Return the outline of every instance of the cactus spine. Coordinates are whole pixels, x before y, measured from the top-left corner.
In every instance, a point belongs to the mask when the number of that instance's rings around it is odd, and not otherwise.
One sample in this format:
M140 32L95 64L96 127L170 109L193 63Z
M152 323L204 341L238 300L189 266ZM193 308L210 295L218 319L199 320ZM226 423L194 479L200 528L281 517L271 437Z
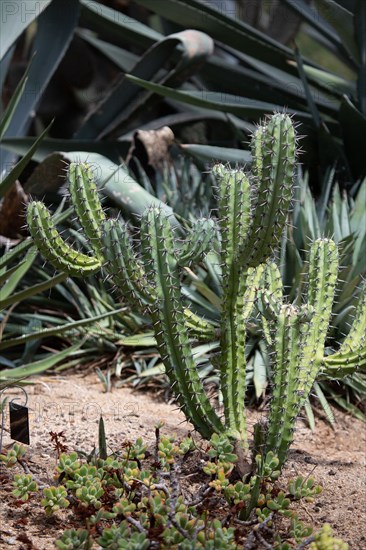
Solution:
M94 257L81 254L66 244L52 225L50 216L42 203L31 203L28 212L28 221L31 233L42 254L57 268L72 275L86 275L102 268L121 290L125 297L151 316L157 342L172 388L186 416L206 439L213 433L223 433L233 440L237 452L245 463L248 447L245 410L246 376L246 326L255 306L259 310L266 339L271 352L271 370L273 374L273 393L266 432L257 428L263 443L263 458L270 450L276 453L282 466L292 439L296 419L319 372L345 368L345 373L366 361L365 331L366 317L366 298L362 299L357 310L354 325L342 346L333 356L324 356L324 346L331 315L338 269L338 252L333 240L319 239L310 248L307 299L301 306L286 303L279 269L271 259L282 236L291 204L293 171L296 158L296 138L291 120L286 114L275 114L258 127L252 139L253 170L249 174L220 165L215 166L213 170L218 182L218 223L205 219L196 222L183 242L176 238L166 213L158 207L151 207L142 215L140 247L133 244L126 224L121 220L106 220L88 167L84 164L72 164L69 171L70 191L77 215L94 252ZM196 368L190 338L212 339L216 337L216 327L189 309L183 294L180 281L182 270L200 261L214 244L220 247L222 270L222 285L219 368L225 419L220 419L212 406Z

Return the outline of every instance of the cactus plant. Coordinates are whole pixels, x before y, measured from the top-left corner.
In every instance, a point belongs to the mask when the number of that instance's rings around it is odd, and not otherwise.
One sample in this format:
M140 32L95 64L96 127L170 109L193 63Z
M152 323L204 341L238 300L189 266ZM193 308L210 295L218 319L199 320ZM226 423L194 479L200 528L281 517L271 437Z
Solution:
M71 165L69 170L70 192L79 219L95 253L94 258L81 254L62 240L42 203L32 202L28 209L28 224L36 245L54 266L76 276L84 276L101 268L111 277L127 299L138 305L151 317L159 350L176 397L187 418L205 438L221 433L233 442L239 471L248 472L249 457L245 411L246 375L245 343L247 323L257 305L262 317L264 333L272 352L271 359L274 387L266 432L262 430L262 442L257 449L264 456L262 461L254 461L260 474L271 451L278 456L280 470L286 457L297 417L321 368L354 368L365 362L365 343L364 330L366 301L362 299L351 332L338 352L332 357L324 357L325 340L329 326L337 276L337 248L333 241L325 239L316 240L311 247L309 259L307 303L294 305L286 301L280 273L272 258L283 234L292 199L293 173L296 161L296 134L289 115L276 113L258 127L252 138L252 173L219 165L212 169L218 181L218 224L209 219L198 220L184 240L178 238L165 211L155 205L148 208L142 216L139 248L132 242L127 225L121 220L106 220L101 208L90 170L85 164ZM219 368L225 418L219 417L205 391L204 385L197 371L190 340L190 336L209 338L216 334L213 325L190 310L181 290L181 274L186 267L200 261L212 246L221 254L222 290L220 340L221 347L217 362Z

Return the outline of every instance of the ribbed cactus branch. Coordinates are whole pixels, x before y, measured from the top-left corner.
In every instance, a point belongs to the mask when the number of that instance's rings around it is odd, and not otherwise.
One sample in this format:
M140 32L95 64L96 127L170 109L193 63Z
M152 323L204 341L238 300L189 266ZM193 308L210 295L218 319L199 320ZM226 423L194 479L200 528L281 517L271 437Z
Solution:
M45 206L42 202L34 201L28 205L27 218L28 227L36 245L44 257L57 269L65 272L73 276L83 276L95 273L101 268L101 263L99 259L85 255L66 244L54 226L50 214Z
M250 188L248 176L239 170L232 170L221 165L216 165L214 170L219 186L219 221L221 237L221 255L223 288L221 326L221 352L220 365L221 389L223 397L226 423L230 432L246 445L246 423L244 402L246 385L245 338L244 310L247 305L245 298L245 291L247 287L247 272L242 273L238 258L238 252L248 231L250 222Z
M295 306L289 305L282 305L276 319L272 337L272 355L271 360L274 372L273 389L266 442L266 452L272 451L278 456L281 466L286 458L287 451L292 440L295 421L300 409L300 396L298 388L298 381L300 377L300 363L302 352L302 325L303 311Z
M237 259L238 252L247 235L250 226L251 194L250 186L248 176L241 170L233 170L220 164L214 166L213 173L218 181L218 192L219 196L218 209L218 213L222 247L221 254L221 258L224 270L229 274L233 261Z
M158 346L169 378L183 410L187 416L204 437L209 437L212 433L223 431L224 427L214 411L210 403L198 374L193 356L185 323L180 284L179 272L171 226L165 214L159 208L151 208L143 216L141 222L141 235L142 253L148 278L155 289L156 300L150 307Z
M296 143L294 130L290 117L283 114L276 114L266 123L258 127L252 140L253 165L250 179L242 170L232 170L221 165L214 166L213 172L218 181L219 201L218 207L221 238L221 253L223 290L221 328L221 389L223 396L226 421L229 431L238 436L246 446L246 427L244 401L246 385L245 336L246 329L245 325L252 310L254 299L248 296L258 286L263 270L263 265L273 253L282 234L291 203ZM278 288L277 274L272 267L272 275ZM253 280L254 272L249 271L254 268L260 269Z
M103 246L105 262L104 266L107 272L111 275L114 282L128 300L136 300L140 306L144 307L156 298L154 287L149 283L142 263L138 258L132 246L129 236L128 229L126 223L121 220L106 220L102 225L101 242Z
M323 360L323 369L327 375L345 376L366 365L366 285L364 285L361 292L361 296L358 302L352 325L350 331L337 352L331 355L326 356Z
M68 174L69 182L69 190L77 215L86 235L89 240L96 255L99 259L103 258L101 238L101 225L105 219L105 215L101 205L91 169L87 163L70 163Z
M276 263L270 262L266 264L266 268L264 271L264 286L268 291L272 299L276 301L282 301L283 297L283 287L281 275L280 271Z
M302 360L300 364L300 377L299 388L307 397L320 370L323 361L325 341L329 327L336 287L338 267L338 250L336 245L332 240L326 239L318 239L311 245L309 261L308 281L307 304L313 311L311 320L309 324L309 331L306 339L303 344Z
M254 182L260 182L262 177L263 171L263 157L264 135L266 129L264 125L258 125L254 133L251 143L252 162L251 171L253 178Z
M241 248L240 255L241 262L251 267L255 267L272 255L278 244L282 235L288 215L292 198L293 178L296 155L296 141L294 128L289 116L285 114L276 114L269 119L268 123L259 127L253 137L252 145L253 161L253 172L252 177L256 190L256 195L252 200L252 219L249 233Z
M328 239L319 239L312 244L309 259L307 303L299 307L281 304L279 300L281 294L279 289L271 296L268 291L263 292L260 301L260 307L268 322L268 326L272 327L270 340L272 369L274 373L273 390L269 420L267 444L267 450L271 450L277 454L281 465L284 463L293 435L296 419L309 394L322 365L326 337L330 322L338 268L338 252L335 243Z
M274 262L271 262L266 265L264 272L263 281L264 290L259 293L258 300L258 306L261 317L264 335L268 344L271 344L271 333L268 318L272 319L273 321L278 313L278 304L283 302L283 286L280 272L277 266Z

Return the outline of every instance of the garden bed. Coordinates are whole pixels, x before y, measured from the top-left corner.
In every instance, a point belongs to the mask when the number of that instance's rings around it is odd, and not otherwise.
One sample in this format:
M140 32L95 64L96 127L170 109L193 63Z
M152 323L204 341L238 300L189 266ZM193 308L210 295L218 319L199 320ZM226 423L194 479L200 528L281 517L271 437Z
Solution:
M26 456L29 467L39 480L48 485L53 483L53 475L56 463L56 454L49 432L63 432L68 451L79 450L90 452L98 443L98 429L99 415L103 414L109 451L118 450L126 440L132 441L141 436L146 443L153 445L155 438L155 425L160 421L164 422L162 433L168 435L176 434L178 439L185 438L190 431L196 441L200 439L174 404L164 403L160 396L127 388L113 389L112 393L103 393L100 381L94 373L74 374L60 376L45 376L37 379L36 384L27 388L29 396L31 441ZM317 497L314 503L299 503L297 512L304 523L319 528L326 522L330 523L336 535L349 543L351 549L358 550L366 547L366 431L363 423L338 411L334 411L336 420L334 429L325 421L318 417L315 432L311 432L304 421L299 420L294 443L284 473L284 478L312 475L323 488L322 494ZM44 550L54 548L53 541L66 530L76 526L70 510L57 513L47 518L37 496L24 503L15 499L11 492L13 488L11 480L14 471L1 468L0 548L31 549ZM182 486L186 477L186 491L194 490L194 485L189 481L199 474L201 466L198 459L188 461L183 473ZM250 414L250 424L254 423L259 413L254 412ZM9 434L5 431L4 446L10 445Z

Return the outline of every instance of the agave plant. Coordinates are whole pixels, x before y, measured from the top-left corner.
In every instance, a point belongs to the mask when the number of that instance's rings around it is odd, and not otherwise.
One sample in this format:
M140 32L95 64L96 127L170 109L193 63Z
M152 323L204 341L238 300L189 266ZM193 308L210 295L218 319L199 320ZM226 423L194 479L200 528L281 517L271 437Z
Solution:
M366 15L362 0L346 4L332 0L318 0L310 5L305 1L293 2L281 0L284 9L294 12L301 24L295 38L299 48L294 50L247 23L248 9L230 9L231 2L137 0L138 10L131 6L113 9L98 1L72 0L66 14L61 0L42 2L42 9L23 18L19 11L6 13L2 22L3 50L2 66L4 74L14 71L11 62L12 48L28 34L25 65L36 52L24 86L24 99L16 107L2 143L3 147L17 153L26 151L28 141L24 139L36 110L38 125L48 126L51 112L57 114L52 133L55 139L46 139L38 150L38 159L55 150L80 150L81 139L84 150L98 152L113 160L126 156L135 128L155 129L168 123L182 144L182 154L201 158L214 158L219 161L242 162L243 154L238 154L256 122L266 113L286 106L303 125L302 133L307 134L305 152L302 160L310 171L312 186L319 189L328 166L338 157L337 176L342 185L348 187L364 174L362 144L365 127L365 85L363 75L363 31ZM256 11L266 11L267 3L257 2ZM2 163L9 163L9 157L3 152ZM49 104L49 97L58 97L53 106ZM34 35L28 27L33 21L36 31ZM69 83L65 88L58 85L59 80ZM42 63L46 52L50 63ZM48 48L52 34L52 55ZM321 175L313 168L320 165Z
M135 302L151 316L158 348L176 398L187 418L206 439L214 433L223 434L234 442L241 470L246 471L248 446L245 405L246 383L246 329L256 301L262 317L263 330L269 347L274 386L267 427L262 433L264 440L262 452L264 460L269 452L275 453L281 466L284 462L291 442L296 419L309 394L320 371L330 370L337 374L365 367L366 357L365 326L365 298L359 301L350 332L337 352L327 357L325 350L325 341L329 327L337 280L338 252L336 244L331 239L317 239L310 247L307 289L304 302L297 306L286 299L280 273L272 257L281 240L292 199L293 178L296 156L296 139L293 125L288 115L276 114L258 127L252 139L253 164L251 174L217 165L214 170L219 182L218 225L209 219L199 219L182 241L163 208L151 205L141 216L140 249L136 250L130 239L127 225L120 220L107 220L100 204L90 168L83 164L72 164L69 169L70 191L76 212L94 252L94 256L85 255L69 246L58 233L44 204L35 200L28 207L28 224L35 243L42 253L56 268L74 276L84 276L104 269L126 298ZM219 250L221 261L222 291L220 329L220 349L217 359L220 375L220 387L223 397L224 419L220 418L211 403L196 367L190 339L202 335L215 337L215 330L211 323L194 312L185 304L180 281L182 271L200 261L213 246Z

